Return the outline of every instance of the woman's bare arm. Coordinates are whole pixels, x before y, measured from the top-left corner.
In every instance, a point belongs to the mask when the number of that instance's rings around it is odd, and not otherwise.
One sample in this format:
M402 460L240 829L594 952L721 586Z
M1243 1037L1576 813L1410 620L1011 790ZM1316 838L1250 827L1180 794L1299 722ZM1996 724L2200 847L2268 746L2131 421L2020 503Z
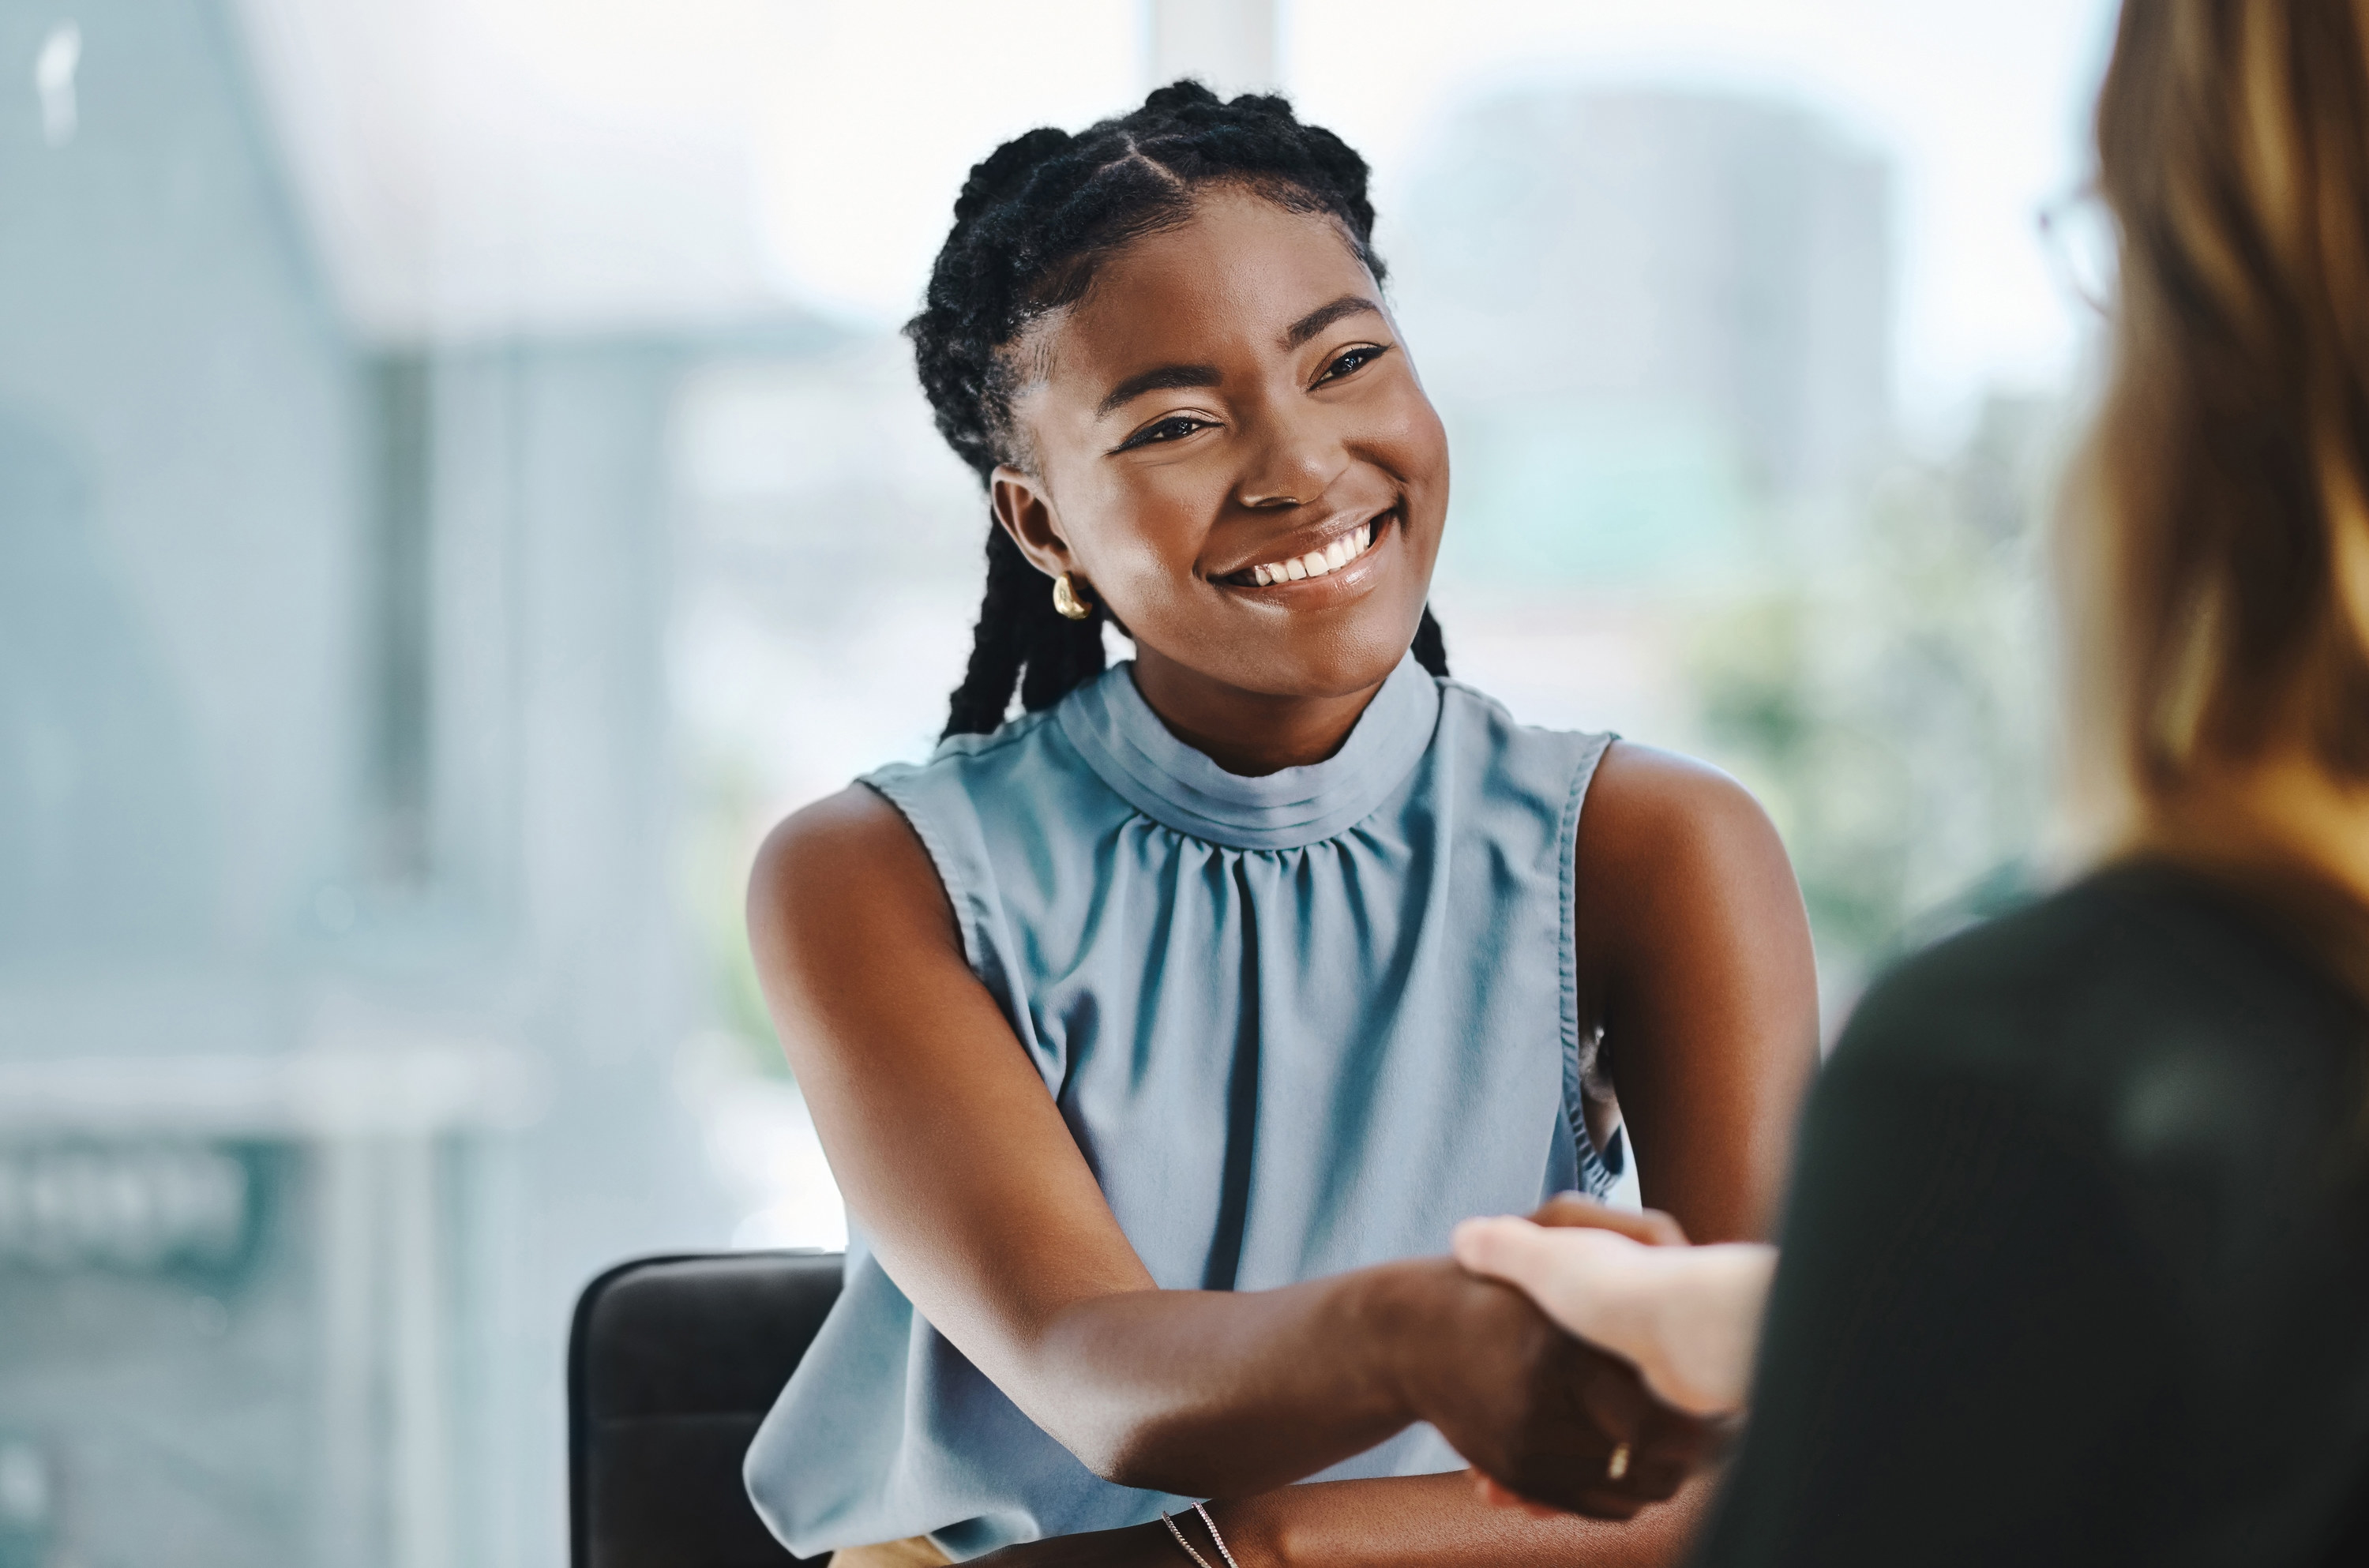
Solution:
M1454 1473L1391 1479L1309 1483L1210 1507L1241 1568L1342 1564L1366 1568L1520 1568L1527 1564L1590 1568L1634 1568L1680 1562L1690 1545L1693 1518L1711 1488L1708 1475L1691 1480L1670 1505L1650 1510L1623 1524L1564 1515L1545 1516L1483 1502L1467 1475ZM1191 1564L1163 1525L1081 1534L1016 1546L980 1560L983 1568L1186 1568ZM1212 1568L1223 1565L1197 1522L1186 1515L1178 1523Z
M1262 1293L1159 1291L1125 1237L1036 1069L963 956L950 907L926 854L903 818L871 791L856 787L793 817L767 842L751 884L750 929L770 1006L846 1198L888 1273L925 1317L1047 1431L1101 1475L1122 1483L1205 1496L1256 1494L1365 1449L1416 1419L1433 1421L1468 1458L1524 1493L1619 1516L1678 1485L1700 1434L1652 1404L1627 1368L1561 1335L1516 1290L1468 1276L1444 1260L1409 1262ZM1604 1455L1620 1439L1636 1448L1627 1486L1601 1486Z
M1806 914L1783 846L1761 807L1735 781L1708 766L1648 748L1616 741L1598 766L1578 829L1575 928L1582 1025L1600 1024L1622 1116L1633 1139L1646 1203L1673 1216L1694 1242L1765 1240L1777 1210L1800 1104L1818 1063L1816 978Z

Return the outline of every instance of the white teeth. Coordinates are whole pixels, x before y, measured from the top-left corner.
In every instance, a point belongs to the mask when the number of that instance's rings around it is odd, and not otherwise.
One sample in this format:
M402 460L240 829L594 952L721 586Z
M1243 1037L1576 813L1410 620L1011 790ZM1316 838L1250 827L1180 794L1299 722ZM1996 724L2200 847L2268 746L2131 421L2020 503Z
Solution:
M1371 544L1374 525L1369 522L1334 540L1328 547L1278 563L1258 565L1252 568L1253 579L1259 587L1326 575L1361 555Z

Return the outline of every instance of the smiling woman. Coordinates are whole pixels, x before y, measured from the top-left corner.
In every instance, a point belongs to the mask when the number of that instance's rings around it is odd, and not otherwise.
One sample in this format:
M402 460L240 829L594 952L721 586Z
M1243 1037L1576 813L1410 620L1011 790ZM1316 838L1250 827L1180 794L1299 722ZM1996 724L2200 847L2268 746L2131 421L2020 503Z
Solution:
M1602 736L1531 730L1454 681L1425 602L1449 504L1448 443L1381 290L1361 160L1275 97L1217 98L1184 83L1079 136L1034 131L978 166L911 336L942 431L985 481L992 519L978 642L935 757L882 771L777 829L752 876L750 925L771 1007L853 1215L847 1291L749 1455L751 1494L787 1544L857 1564L981 1556L1014 1562L1666 1562L1684 1547L1696 1493L1677 1494L1703 1430L1649 1401L1631 1368L1562 1335L1516 1292L1465 1274L1441 1255L1457 1220L1608 1188L1637 1136L1645 1195L1700 1239L1752 1237L1765 1225L1816 1035L1807 929L1782 849L1750 797L1712 771ZM1488 1509L1459 1471L1467 1461L1516 1492L1596 1516L1539 1519ZM1133 641L1131 663L1104 670L1104 622Z
M1039 373L1013 391L1013 414L1031 434L1028 467L1001 463L989 478L999 529L1040 572L1089 584L1134 635L1138 688L1179 736L1236 773L1262 773L1323 756L1311 734L1345 727L1402 655L1420 619L1446 513L1448 464L1444 432L1396 338L1364 258L1334 217L1284 208L1253 189L1223 183L1197 196L1190 223L1141 237L1105 262L1079 303L1032 328ZM1276 698L1268 723L1241 726L1237 692Z

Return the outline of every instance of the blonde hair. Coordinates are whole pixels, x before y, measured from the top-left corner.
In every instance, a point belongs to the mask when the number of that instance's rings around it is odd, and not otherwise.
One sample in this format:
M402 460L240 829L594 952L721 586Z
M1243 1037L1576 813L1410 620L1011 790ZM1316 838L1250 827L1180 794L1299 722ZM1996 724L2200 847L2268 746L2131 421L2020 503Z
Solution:
M2100 190L2121 228L2121 266L2113 373L2085 463L2086 503L2074 508L2072 623L2086 710L2076 718L2139 817L2175 802L2192 784L2273 751L2299 751L2344 785L2369 783L2369 0L2127 0L2097 113Z

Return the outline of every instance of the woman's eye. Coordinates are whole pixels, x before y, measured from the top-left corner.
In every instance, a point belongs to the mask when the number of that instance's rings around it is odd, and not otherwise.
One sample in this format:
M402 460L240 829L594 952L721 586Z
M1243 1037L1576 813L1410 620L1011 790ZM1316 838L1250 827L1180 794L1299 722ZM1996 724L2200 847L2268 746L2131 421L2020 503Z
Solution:
M1161 420L1140 431L1126 442L1122 450L1160 442L1177 441L1207 426L1208 421L1184 416L1176 416Z
M1368 345L1350 349L1336 358L1319 379L1319 383L1345 377L1382 356L1387 350L1384 347Z

